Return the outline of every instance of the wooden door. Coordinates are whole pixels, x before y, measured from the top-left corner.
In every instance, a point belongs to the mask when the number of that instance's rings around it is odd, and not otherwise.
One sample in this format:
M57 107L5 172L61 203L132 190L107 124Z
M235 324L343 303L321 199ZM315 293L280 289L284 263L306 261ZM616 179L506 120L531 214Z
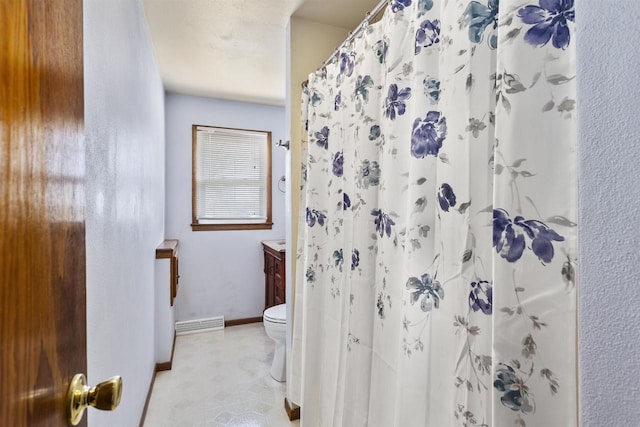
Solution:
M68 384L75 373L86 373L84 180L82 0L1 0L0 5L0 381L0 426L15 427L30 426L67 426L65 405Z

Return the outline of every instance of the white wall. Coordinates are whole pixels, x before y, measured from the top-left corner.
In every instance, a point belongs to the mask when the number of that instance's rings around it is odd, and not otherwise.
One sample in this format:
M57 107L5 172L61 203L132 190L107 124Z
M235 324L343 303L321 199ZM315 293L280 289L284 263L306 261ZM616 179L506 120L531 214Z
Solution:
M182 321L224 315L226 320L242 319L261 316L264 308L264 284L262 240L283 239L285 235L284 196L278 189L278 181L285 173L285 149L276 146L277 141L284 138L285 117L283 107L279 107L221 100L170 93L166 94L166 180L167 184L166 207L166 237L179 239L180 285L176 303L176 321ZM193 232L191 228L192 208L191 182L192 178L192 124L272 131L272 216L274 225L272 230L204 231Z
M87 218L86 222L87 280L88 380L91 385L117 374L123 377L124 387L121 405L114 413L89 410L89 425L93 427L134 426L138 425L154 367L154 277L155 247L163 241L164 206L164 92L153 54L141 2L128 0L84 0L85 129L86 135L86 190Z
M640 90L638 71L640 64L640 50L636 47L640 34L637 18L640 14L640 3L635 0L608 1L584 0L576 3L576 19L578 27L578 94L580 174L580 269L579 324L581 426L640 426L640 307L638 295L640 287Z
M156 259L155 266L155 335L155 362L158 364L163 364L171 361L175 334L175 307L171 305L171 258Z

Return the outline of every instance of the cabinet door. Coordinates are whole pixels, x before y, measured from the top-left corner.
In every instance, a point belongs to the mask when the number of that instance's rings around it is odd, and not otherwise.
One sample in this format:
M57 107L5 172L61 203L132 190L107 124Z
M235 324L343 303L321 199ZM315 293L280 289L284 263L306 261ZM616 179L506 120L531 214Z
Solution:
M285 303L285 294L284 265L282 260L276 260L274 265L275 269L274 276L274 305L277 305Z
M265 263L264 261L265 283L265 309L275 305L274 284L275 260L270 254L266 253L264 255Z
M179 279L178 260L177 251L171 258L171 306L175 305L174 304L174 300L177 295L179 283Z

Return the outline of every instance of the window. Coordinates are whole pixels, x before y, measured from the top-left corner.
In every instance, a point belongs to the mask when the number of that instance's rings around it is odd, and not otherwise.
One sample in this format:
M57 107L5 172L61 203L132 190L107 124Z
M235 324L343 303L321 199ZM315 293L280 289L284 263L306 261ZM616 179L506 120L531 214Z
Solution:
M193 231L208 230L272 229L271 206L271 132L235 129L208 126L192 125L193 142L192 227Z

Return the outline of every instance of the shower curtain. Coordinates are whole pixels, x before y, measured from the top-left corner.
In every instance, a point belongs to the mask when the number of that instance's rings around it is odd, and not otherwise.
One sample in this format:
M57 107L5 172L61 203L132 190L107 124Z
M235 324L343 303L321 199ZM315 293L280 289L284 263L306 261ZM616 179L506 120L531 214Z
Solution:
M302 426L427 426L432 427L577 426L576 284L577 258L577 195L575 91L575 37L573 0L392 0L381 21L370 25L338 52L334 61L310 76L304 97L303 181L289 398L301 406Z

